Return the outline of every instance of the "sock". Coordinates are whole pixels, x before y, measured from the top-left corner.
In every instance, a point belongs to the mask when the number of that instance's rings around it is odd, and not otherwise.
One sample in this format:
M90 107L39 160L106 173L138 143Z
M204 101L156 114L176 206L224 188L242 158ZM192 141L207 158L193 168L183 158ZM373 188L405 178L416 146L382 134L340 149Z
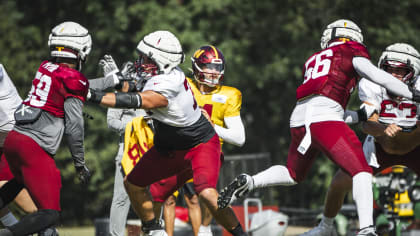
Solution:
M229 230L230 233L234 236L245 236L247 235L243 230L241 225L239 223L233 230Z
M288 170L285 166L279 165L275 165L251 177L254 179L254 187L257 188L267 187L270 186L283 185L287 186L291 185L295 185L296 183L291 177Z
M353 197L356 203L359 220L359 225L360 229L373 225L373 203L372 180L372 174L365 172L361 172L353 176Z
M11 212L8 212L7 214L0 218L0 220L4 226L11 226L17 223L18 223L18 221L15 217Z
M335 218L331 218L329 217L323 216L322 220L321 220L320 224L322 224L322 223L328 226L329 227L333 227L334 219Z

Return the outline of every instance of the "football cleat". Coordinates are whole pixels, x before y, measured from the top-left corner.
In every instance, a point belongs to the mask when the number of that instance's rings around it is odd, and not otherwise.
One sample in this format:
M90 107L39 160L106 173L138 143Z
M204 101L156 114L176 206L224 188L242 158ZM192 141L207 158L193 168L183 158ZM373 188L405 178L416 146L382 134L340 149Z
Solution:
M378 236L378 234L377 234L374 226L373 225L360 229L356 235L357 236Z
M254 189L254 182L251 176L250 176L246 174L242 174L238 176L233 180L233 181L220 192L218 199L218 207L222 209L226 208L228 206L236 200L245 196L251 191Z
M211 227L209 226L206 227L206 226L201 225L199 229L198 236L213 236L211 229Z
M301 236L337 236L337 233L334 227L326 224L322 221L321 221L318 226L300 235Z

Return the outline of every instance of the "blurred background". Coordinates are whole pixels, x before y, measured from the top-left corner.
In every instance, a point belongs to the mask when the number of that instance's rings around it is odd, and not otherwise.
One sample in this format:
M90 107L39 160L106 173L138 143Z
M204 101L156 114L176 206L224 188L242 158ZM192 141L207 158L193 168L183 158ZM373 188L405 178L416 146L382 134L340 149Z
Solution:
M420 11L420 1L410 0L389 3L378 0L365 1L361 0L319 0L315 1L295 0L253 0L249 1L235 0L159 0L153 1L115 0L111 1L101 0L78 1L66 0L55 1L43 0L1 0L0 5L0 61L5 67L22 97L26 97L39 64L49 57L48 36L52 28L63 21L75 21L87 28L92 36L94 46L82 71L90 79L103 75L98 63L103 54L111 54L119 65L128 60L134 61L137 56L135 50L137 44L144 35L156 30L170 30L180 39L187 59L180 67L190 76L191 63L189 59L198 47L212 43L222 51L227 61L224 84L238 88L243 93L243 105L241 114L246 127L246 144L240 148L224 144L224 154L237 157L250 154L263 155L263 161L260 166L252 164L253 169L248 169L248 173L253 174L273 164L286 164L289 139L289 117L295 104L295 90L302 81L302 67L307 58L320 48L320 37L325 26L335 20L342 18L353 20L362 29L366 44L375 64L387 45L397 42L406 42L420 50L420 22L417 18ZM85 143L87 165L94 172L89 186L83 186L78 183L69 150L64 145L55 157L62 174L62 225L92 225L93 219L108 216L111 203L114 173L114 159L118 146L118 135L107 128L105 108L86 105L84 110L94 116L94 120L86 120ZM292 208L317 209L322 206L325 193L336 167L325 156L319 156L305 182L297 186L271 188L272 194L260 196L266 204ZM356 109L359 105L356 90L351 99L350 107ZM229 181L234 177L223 175L221 181ZM353 126L362 140L364 135L360 132L358 126ZM240 165L241 161L236 161L227 163Z

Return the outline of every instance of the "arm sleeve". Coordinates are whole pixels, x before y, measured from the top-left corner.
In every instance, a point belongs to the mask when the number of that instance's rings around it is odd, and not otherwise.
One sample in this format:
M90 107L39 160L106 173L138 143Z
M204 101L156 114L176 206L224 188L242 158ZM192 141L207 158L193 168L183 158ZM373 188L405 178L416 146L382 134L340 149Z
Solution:
M124 132L126 124L123 123L122 118L123 109L120 109L108 108L107 113L107 120L108 128L120 134Z
M114 88L116 84L114 78L111 76L107 76L109 77L103 77L92 79L89 80L89 88L99 90L105 90L109 88Z
M360 76L365 78L384 87L393 94L410 99L412 99L412 93L409 89L408 86L388 73L380 69L371 63L367 58L361 57L355 57L351 60L356 71Z
M232 117L225 117L224 120L226 127L226 128L216 125L215 126L215 130L219 137L223 139L226 142L234 145L241 146L245 143L245 130L240 116L236 116Z
M84 144L83 146L84 138L84 122L82 114L83 102L79 99L72 97L67 98L64 103L65 119L65 129L64 133L66 137L67 143L71 153L75 166L77 167L85 165L84 154Z

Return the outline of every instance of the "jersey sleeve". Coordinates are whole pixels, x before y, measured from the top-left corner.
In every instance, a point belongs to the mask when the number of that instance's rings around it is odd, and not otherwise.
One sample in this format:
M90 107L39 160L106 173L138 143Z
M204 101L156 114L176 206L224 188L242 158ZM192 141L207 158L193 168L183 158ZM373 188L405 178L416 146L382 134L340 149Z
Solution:
M165 75L161 76L155 76L148 81L145 85L145 86L142 91L147 91L149 90L157 92L161 94L169 100L171 98L175 97L180 92L178 91L179 87L178 84L165 77Z
M73 97L78 98L84 102L86 101L86 97L88 92L89 84L88 80L79 72L75 70L67 70L64 77L63 78L63 84L67 92L67 93L64 98Z
M364 78L360 80L358 89L359 99L363 102L367 102L373 104L377 110L380 110L380 105L382 101L382 88L378 85Z
M224 116L226 117L230 117L239 116L242 104L242 95L240 91L238 89L230 87L231 89L230 93L231 93L228 100L228 108L227 108Z
M348 43L351 48L353 53L353 57L364 57L370 60L370 54L369 54L367 49L364 45L357 42L352 41Z

